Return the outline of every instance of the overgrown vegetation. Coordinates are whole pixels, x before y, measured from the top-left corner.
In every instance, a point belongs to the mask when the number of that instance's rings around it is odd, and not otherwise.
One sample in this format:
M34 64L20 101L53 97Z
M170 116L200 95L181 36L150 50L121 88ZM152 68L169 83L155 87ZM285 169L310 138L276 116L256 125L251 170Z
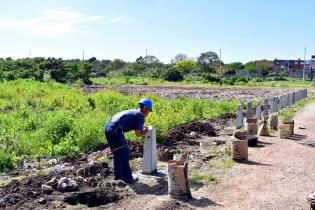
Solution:
M137 102L141 97L135 95L127 96L114 92L101 92L86 96L82 91L70 86L54 82L45 83L28 80L16 80L14 81L0 83L0 170L6 170L14 168L17 162L22 158L26 156L37 157L47 157L67 155L68 156L76 156L83 152L96 149L102 143L106 143L103 127L105 123L111 116L120 111L127 109L137 108ZM167 100L151 95L147 95L154 101L154 110L146 120L146 124L156 126L157 130L157 140L162 143L168 130L188 121L214 117L229 112L234 112L239 102L235 101L195 100L184 98L172 100ZM126 136L128 139L139 140L131 131Z
M65 61L61 59L50 58L44 59L46 58L37 57L39 58L32 58L20 59L14 60L10 58L5 59L0 59L0 79L4 79L9 81L21 78L24 79L28 79L30 78L39 81L46 81L44 82L56 81L62 83L70 83L87 84L91 84L90 78L92 70L92 64L86 61L74 60L69 60Z

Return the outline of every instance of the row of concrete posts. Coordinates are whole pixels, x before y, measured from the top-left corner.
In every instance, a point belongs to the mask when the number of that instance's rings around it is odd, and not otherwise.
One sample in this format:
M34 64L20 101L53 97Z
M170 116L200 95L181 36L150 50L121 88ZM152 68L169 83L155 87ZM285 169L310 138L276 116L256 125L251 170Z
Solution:
M278 130L278 124L279 126L279 130L280 138L289 138L294 132L294 119L283 120L279 125L278 118L278 112L287 107L289 107L299 101L307 97L307 89L289 93L276 97L266 98L262 101L258 99L256 107L254 110L252 101L247 102L247 106L245 115L246 117L244 121L244 109L242 105L239 105L237 110L236 117L236 129L246 128L246 130L237 130L234 132L232 144L232 158L236 160L248 160L248 146L254 146L257 144L257 140L258 136L269 136L269 132L268 129Z
M307 89L304 89L299 91L285 94L280 96L269 98L265 98L263 101L259 100L257 102L256 111L254 116L257 120L261 120L262 118L267 116L273 113L276 113L281 110L294 104L300 100L301 100L307 97ZM236 129L240 129L240 128L244 127L244 110L243 105L239 104L236 115ZM252 101L247 102L246 118L248 118L252 117L253 108Z

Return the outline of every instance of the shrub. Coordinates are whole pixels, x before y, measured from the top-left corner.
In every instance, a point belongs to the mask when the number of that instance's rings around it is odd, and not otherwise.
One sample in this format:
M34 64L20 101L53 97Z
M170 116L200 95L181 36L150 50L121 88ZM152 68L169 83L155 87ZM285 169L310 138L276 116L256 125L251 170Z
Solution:
M18 160L18 159L14 154L14 153L7 151L4 149L0 149L0 171L5 171L14 169Z
M263 78L261 77L256 77L251 80L253 82L263 82Z
M208 82L214 82L218 83L221 82L221 79L219 75L212 73L203 73L202 76L203 80L207 81Z
M172 68L169 68L165 71L163 76L165 80L170 81L179 81L183 80L183 76L180 71L176 69L171 67Z
M73 122L73 118L69 116L67 112L63 112L59 111L61 112L57 112L49 114L48 113L47 119L45 123L46 137L46 139L48 139L55 145L62 141L62 140L72 129Z

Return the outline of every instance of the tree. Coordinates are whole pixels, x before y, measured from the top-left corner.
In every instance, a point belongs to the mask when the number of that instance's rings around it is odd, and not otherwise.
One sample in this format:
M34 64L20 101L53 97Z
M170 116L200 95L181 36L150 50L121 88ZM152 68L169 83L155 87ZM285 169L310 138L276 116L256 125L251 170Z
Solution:
M181 60L176 63L175 68L181 72L183 74L185 74L191 72L197 72L195 71L199 70L198 66L196 62L192 60Z
M255 63L256 69L260 70L263 77L264 76L265 76L269 74L270 71L271 73L273 65L273 61L263 60L258 60L260 61L255 61Z
M244 65L240 62L233 62L229 64L232 70L240 69L244 69Z
M84 62L82 62L79 69L80 75L79 73L79 78L82 79L83 83L86 84L92 84L91 79L90 81L90 77L92 66L91 64Z
M223 75L226 74L235 74L235 70L242 69L244 69L244 65L240 62L233 62L229 64L225 64L221 67L220 71Z
M116 70L120 69L126 64L123 60L119 59L114 59L110 64L111 69L115 71Z
M220 65L220 60L218 56L215 52L209 51L210 52L201 53L201 54L197 59L197 61L199 65L204 72L216 72L216 70Z
M169 67L171 68L166 69L166 71L165 71L163 76L165 80L170 81L179 81L183 80L183 76L180 71L173 67Z
M172 60L171 58L171 63L174 64L175 64L180 61L187 60L188 60L188 58L186 54L177 54Z
M90 63L95 63L93 62L97 61L96 57L92 57L87 61Z
M252 73L256 71L255 63L252 61L245 64L245 70L247 73L250 72Z

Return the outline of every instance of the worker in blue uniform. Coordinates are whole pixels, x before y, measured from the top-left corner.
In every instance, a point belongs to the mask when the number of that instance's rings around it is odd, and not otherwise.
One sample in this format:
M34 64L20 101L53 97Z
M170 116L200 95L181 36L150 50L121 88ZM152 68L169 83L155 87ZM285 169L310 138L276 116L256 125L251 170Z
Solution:
M127 143L125 139L124 133L133 130L134 130L137 137L143 136L147 133L148 127L144 126L145 119L152 110L152 100L146 98L139 101L139 110L127 110L120 112L116 114L106 123L105 128L105 134L110 148L113 154L114 176L114 180L122 180L127 183L131 183L136 182L132 176L131 169L129 163L129 151Z

